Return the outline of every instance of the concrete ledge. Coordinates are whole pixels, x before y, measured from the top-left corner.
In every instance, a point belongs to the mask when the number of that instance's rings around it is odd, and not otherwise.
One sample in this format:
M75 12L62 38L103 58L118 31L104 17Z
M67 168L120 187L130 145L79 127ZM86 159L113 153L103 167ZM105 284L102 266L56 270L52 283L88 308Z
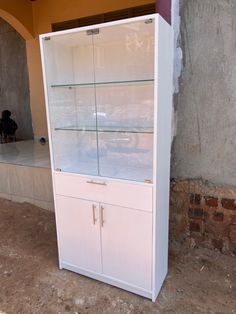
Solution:
M52 185L51 170L46 168L24 166L1 163L0 166L0 197L17 202L27 202L35 205L42 208L50 210L54 210L53 193Z

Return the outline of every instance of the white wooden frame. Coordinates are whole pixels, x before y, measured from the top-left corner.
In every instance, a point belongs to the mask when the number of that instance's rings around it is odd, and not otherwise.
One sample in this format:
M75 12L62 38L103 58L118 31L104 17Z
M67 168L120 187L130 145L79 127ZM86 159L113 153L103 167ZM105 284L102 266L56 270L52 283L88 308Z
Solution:
M89 272L86 270L64 263L60 258L60 235L57 231L58 248L59 252L59 262L60 268L65 268L104 282L127 290L151 299L155 301L160 290L167 273L168 265L168 235L169 213L169 192L170 170L171 127L172 99L173 85L172 81L173 63L173 49L172 28L159 14L150 15L84 27L77 29L68 30L40 35L40 44L42 63L43 76L49 138L50 154L53 155L51 136L49 112L49 105L47 97L47 81L45 67L45 59L43 49L43 38L48 37L69 34L93 29L113 26L131 22L153 19L155 20L155 77L154 114L154 156L153 160L154 182L148 185L153 189L153 237L152 284L152 289L149 291L130 285L125 282L115 280L106 276ZM59 173L54 170L53 158L51 158L51 165L53 181L56 222L58 220L55 176ZM73 177L81 176L88 179L101 180L101 177L80 175L70 173L69 175ZM146 183L130 181L124 181L135 186L146 186ZM113 181L122 183L124 180L120 180L108 178L102 178L102 180Z

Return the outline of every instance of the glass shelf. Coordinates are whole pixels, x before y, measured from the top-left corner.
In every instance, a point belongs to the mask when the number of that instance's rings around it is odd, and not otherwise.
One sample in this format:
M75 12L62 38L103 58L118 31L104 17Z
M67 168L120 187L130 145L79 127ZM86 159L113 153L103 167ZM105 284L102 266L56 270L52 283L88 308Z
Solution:
M149 134L153 134L154 131L153 128L149 127L137 127L139 128L131 127L114 127L110 126L106 127L92 127L88 126L84 127L73 126L69 126L67 127L63 127L55 128L55 131L69 131L88 132L103 132L112 133L110 132L119 133L138 133Z
M52 36L50 40L43 42L49 118L51 134L53 167L61 169L65 172L142 182L146 179L153 181L154 110L156 82L155 73L155 23L145 24L143 20L121 25L116 25L104 28L99 36L87 36L86 31L81 31Z
M64 88L69 87L67 88L78 87L86 87L95 86L114 85L126 85L149 84L154 82L154 79L148 79L144 80L136 80L118 81L109 81L105 82L87 83L83 83L65 84L61 84L51 85L51 88Z

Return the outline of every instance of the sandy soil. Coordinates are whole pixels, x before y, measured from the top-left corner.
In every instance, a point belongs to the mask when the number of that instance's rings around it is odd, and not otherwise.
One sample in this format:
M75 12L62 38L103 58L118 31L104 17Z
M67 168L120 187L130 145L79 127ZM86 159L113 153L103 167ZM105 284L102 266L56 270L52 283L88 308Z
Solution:
M110 314L123 313L128 314L157 313L236 313L236 256L225 256L218 252L205 249L190 249L173 246L170 252L169 274L161 292L155 304L146 299L85 277L66 271L58 269L54 214L28 204L18 204L0 199L0 313L20 313L24 314L33 313L47 314L60 313L98 313Z

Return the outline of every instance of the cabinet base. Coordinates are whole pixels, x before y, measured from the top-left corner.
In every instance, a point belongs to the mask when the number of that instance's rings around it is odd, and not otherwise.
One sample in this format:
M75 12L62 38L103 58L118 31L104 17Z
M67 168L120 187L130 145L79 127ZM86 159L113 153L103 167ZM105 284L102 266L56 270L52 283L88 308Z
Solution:
M133 293L147 298L152 299L152 291L145 290L139 287L131 285L127 283L102 274L95 273L64 262L60 262L60 269L64 269L72 271L84 276L86 276L99 281L106 283Z

